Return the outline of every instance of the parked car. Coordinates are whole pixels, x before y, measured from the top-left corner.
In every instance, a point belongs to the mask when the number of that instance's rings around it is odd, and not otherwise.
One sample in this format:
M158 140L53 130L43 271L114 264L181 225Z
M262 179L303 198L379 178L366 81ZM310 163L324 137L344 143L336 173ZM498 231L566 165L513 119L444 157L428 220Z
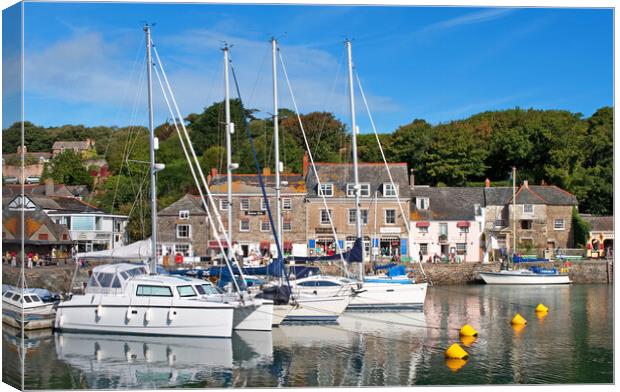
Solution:
M40 181L40 177L36 176L27 176L25 182L27 184L38 184Z
M18 181L17 177L13 176L6 176L4 177L3 178L3 183L6 184L17 184L18 182Z

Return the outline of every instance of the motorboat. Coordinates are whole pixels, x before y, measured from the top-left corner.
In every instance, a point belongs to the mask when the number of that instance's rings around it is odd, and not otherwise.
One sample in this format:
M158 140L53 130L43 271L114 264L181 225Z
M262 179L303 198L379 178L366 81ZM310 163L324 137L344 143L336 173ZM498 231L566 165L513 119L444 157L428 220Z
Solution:
M2 318L3 322L16 328L23 328L25 330L33 330L53 327L55 315L54 303L50 302L44 302L39 296L34 289L24 289L22 294L23 290L12 288L7 290L3 293L2 300Z
M145 266L140 264L121 263L98 266L94 268L83 295L74 295L67 301L59 303L54 325L56 329L63 331L184 336L217 337L229 338L232 334L234 311L234 306L228 303L208 301L200 298L193 285L185 278L166 275L148 275Z
M261 331L271 331L273 322L274 304L271 300L253 297L246 292L242 295L235 293L227 293L222 291L216 287L210 282L196 278L189 278L185 277L183 278L193 285L198 297L210 302L231 304L234 308L233 326L233 330Z
M506 270L502 270L498 272L480 272L480 276L486 284L502 284L507 285L511 284L516 285L540 285L563 284L569 284L571 281L568 274L561 273L555 268L550 268L530 267L530 269Z

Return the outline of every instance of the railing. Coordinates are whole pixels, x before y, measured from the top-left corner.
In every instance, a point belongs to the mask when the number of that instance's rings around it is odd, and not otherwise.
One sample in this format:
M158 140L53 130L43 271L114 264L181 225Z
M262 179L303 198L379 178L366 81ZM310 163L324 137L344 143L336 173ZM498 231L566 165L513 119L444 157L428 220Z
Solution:
M438 241L440 243L446 243L447 241L447 235L445 234L441 234L440 236L439 234Z

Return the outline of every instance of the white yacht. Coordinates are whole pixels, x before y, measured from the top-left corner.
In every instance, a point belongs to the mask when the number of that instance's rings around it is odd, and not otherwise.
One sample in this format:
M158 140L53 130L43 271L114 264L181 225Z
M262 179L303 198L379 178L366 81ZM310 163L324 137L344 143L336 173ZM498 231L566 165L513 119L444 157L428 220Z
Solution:
M30 330L46 328L52 328L55 314L54 303L44 303L41 299L33 290L25 289L22 297L21 289L7 289L2 296L2 318L3 322L16 328L20 328L23 326L24 330Z
M184 278L162 275L148 275L145 267L141 265L122 263L95 267L83 295L74 295L70 300L59 303L55 321L55 328L64 331L71 331L182 336L219 337L228 338L232 335L234 308L232 304L211 302L199 298L195 288Z
M480 272L480 276L486 284L523 285L539 285L562 284L569 284L571 283L569 275L560 273L555 269L544 270L544 269L533 270L527 269L520 269L516 270L504 270L497 272Z
M197 296L209 302L230 304L234 307L233 330L264 331L271 331L273 322L274 305L273 301L259 298L255 298L248 294L244 295L233 293L226 293L219 290L210 282L196 278L183 277L182 279L187 280L195 289Z

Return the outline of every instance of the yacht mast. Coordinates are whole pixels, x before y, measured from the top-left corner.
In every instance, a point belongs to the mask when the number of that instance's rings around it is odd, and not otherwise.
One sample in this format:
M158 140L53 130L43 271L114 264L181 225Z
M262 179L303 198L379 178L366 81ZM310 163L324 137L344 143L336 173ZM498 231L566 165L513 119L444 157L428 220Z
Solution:
M283 258L282 251L283 244L282 241L282 225L281 202L280 191L281 193L280 172L282 167L279 156L279 129L278 102L277 79L277 65L276 61L277 47L277 42L275 38L272 38L271 42L272 46L272 64L273 86L273 103L274 111L273 115L274 129L274 149L275 171L275 198L276 220L276 233L281 245L278 249L278 259Z
M234 131L234 126L231 122L230 107L229 78L229 48L227 44L225 44L223 49L224 55L224 66L225 88L225 119L226 141L227 176L227 206L228 238L229 242L228 247L228 255L229 259L233 257L234 253L232 248L233 246L233 230L232 209L233 205L232 198L232 168L231 135Z
M358 277L361 283L363 280L364 247L362 236L362 227L360 205L360 189L358 171L357 146L356 139L356 135L358 131L356 123L353 77L353 71L352 56L351 41L347 38L346 44L348 59L348 70L349 92L351 116L352 140L353 173L354 177L355 208L356 224L356 238L362 239L362 259L359 264Z
M513 255L516 254L516 234L517 236L516 229L516 192L516 168L514 165L512 169L513 185L513 249L512 251Z
M144 29L146 36L147 73L147 88L148 114L150 142L150 160L151 202L151 256L150 273L155 275L157 263L157 214L156 185L155 142L153 114L152 91L152 82L151 33L151 26L145 24Z

